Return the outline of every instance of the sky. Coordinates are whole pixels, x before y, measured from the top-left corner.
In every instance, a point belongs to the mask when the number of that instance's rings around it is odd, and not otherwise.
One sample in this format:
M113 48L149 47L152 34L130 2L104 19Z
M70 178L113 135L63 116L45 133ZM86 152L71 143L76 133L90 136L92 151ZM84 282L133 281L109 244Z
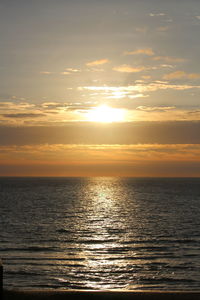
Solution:
M199 37L200 27L200 0L126 0L122 1L114 0L1 0L0 5L0 145L0 176L115 176L160 177L200 177L200 171L200 41Z

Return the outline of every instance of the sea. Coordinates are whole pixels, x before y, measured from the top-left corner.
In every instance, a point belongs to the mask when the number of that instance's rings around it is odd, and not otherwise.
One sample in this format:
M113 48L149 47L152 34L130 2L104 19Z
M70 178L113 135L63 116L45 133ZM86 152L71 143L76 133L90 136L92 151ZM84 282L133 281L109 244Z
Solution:
M4 271L4 288L9 289L49 289L130 290L200 291L200 178L120 178L114 177L72 178L6 178L0 177L0 257L3 261Z

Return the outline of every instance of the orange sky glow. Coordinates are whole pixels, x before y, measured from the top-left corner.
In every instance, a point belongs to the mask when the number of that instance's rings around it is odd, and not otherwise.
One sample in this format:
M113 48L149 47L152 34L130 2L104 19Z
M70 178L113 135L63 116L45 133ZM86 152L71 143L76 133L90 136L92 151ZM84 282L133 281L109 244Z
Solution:
M15 2L3 1L0 6L1 50L2 63L0 67L0 176L89 176L200 177L200 72L199 49L200 5L199 1L162 1L158 0L92 1L88 0L68 1L30 1L20 0Z

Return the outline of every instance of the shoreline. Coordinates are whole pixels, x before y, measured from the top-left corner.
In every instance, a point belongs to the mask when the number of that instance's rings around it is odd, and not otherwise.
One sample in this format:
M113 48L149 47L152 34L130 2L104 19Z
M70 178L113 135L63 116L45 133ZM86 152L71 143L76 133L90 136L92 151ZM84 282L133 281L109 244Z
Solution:
M80 300L78 299L87 300L91 300L95 299L100 300L108 300L112 299L118 300L122 299L123 300L132 300L130 299L137 300L137 299L144 300L160 300L158 299L167 300L171 300L175 299L182 300L200 300L200 291L139 291L128 291L118 290L114 291L114 290L103 291L97 290L99 291L93 290L55 290L24 290L20 289L6 290L6 288L3 292L3 300L41 300L52 299L56 300L65 299Z

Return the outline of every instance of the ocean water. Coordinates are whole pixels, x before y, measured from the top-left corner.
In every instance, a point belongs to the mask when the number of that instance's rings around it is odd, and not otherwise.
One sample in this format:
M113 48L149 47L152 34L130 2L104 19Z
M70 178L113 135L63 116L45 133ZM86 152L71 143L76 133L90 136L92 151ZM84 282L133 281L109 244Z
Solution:
M40 288L75 289L114 289L137 290L200 290L200 179L185 178L179 179L155 178L151 179L139 178L0 178L0 256L3 260L4 268L4 286L9 289L13 288L36 289Z

